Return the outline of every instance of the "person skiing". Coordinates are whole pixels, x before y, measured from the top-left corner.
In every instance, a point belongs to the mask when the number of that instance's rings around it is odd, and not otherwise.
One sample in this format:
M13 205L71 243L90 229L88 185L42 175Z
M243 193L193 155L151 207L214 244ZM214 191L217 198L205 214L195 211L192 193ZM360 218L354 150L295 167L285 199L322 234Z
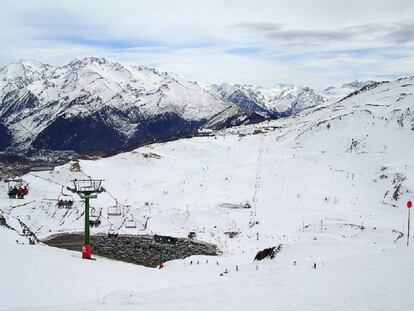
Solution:
M24 197L24 193L23 195L24 191L23 188L19 187L18 189L17 187L17 196L20 200L21 199Z
M14 187L13 188L12 187L8 193L9 197L10 198L16 198L17 193L17 189L18 188Z
M28 194L28 190L27 186L24 186L22 189L22 193L23 195L27 195Z
M313 270L314 268L316 271L317 265L316 267L316 262L314 262L313 266Z

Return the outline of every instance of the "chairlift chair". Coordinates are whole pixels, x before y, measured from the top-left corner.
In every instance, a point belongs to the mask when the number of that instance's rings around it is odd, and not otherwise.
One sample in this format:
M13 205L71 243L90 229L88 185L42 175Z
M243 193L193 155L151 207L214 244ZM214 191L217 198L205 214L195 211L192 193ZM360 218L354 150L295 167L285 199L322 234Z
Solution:
M25 181L26 180L13 178L14 179L6 179L5 182L7 182L8 186L8 195L10 199L23 199L29 192L29 184Z
M98 227L101 223L100 216L101 216L95 208L91 207L90 209L89 222L89 226L92 227Z
M118 230L116 230L113 224L111 224L109 229L108 232L108 237L110 238L114 237L118 237Z
M120 206L118 204L114 206L109 206L107 212L108 216L120 216L122 215L122 211Z
M62 186L62 188L61 192L58 197L58 201L57 206L60 208L72 208L74 201L73 196L69 194L65 194L63 191L64 186Z
M90 219L95 218L95 219L100 217L100 214L94 207L90 207Z
M124 224L125 226L125 228L136 228L137 226L137 224L135 220L134 219L133 215L129 215L127 219L126 219Z

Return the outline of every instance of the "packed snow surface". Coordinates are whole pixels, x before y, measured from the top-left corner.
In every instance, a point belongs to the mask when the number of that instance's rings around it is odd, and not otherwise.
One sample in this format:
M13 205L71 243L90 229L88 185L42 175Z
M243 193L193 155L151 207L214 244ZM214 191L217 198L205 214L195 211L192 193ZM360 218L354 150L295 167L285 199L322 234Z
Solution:
M30 184L30 194L23 200L6 200L6 184L1 184L0 210L7 221L16 231L0 227L1 258L0 309L37 310L255 310L259 308L266 310L414 310L414 298L409 291L414 272L410 265L414 259L414 243L407 247L407 209L405 205L414 190L414 144L413 77L387 83L383 83L334 104L327 103L307 110L294 117L214 132L212 136L186 139L143 147L134 151L95 161L80 160L81 172L72 172L70 163L49 172L32 173L22 177ZM108 190L92 201L94 208L102 213L102 226L92 229L92 233L107 233L111 225L119 228L119 234L134 234L153 233L183 236L194 230L199 240L216 243L224 254L217 257L196 256L166 263L164 269L152 269L101 258L91 261L80 259L80 253L52 248L42 245L29 245L21 234L20 220L41 238L61 232L81 231L83 227L82 205L77 197L73 209L57 209L56 204L62 184L70 186L70 179L87 177L104 179L103 186ZM253 261L257 251L280 244L282 249L275 258L257 262ZM122 210L122 216L107 216L108 207L116 204L115 197ZM122 221L131 216L139 222L137 228L124 228ZM252 208L225 208L231 204L241 204L250 203ZM237 236L228 238L227 231L239 232Z

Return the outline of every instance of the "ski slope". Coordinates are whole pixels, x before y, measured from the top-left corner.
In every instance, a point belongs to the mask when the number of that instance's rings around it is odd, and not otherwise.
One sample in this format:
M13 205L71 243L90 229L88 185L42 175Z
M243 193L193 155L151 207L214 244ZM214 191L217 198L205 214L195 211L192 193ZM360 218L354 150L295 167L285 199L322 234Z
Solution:
M408 293L414 271L410 265L414 258L413 246L407 247L407 210L404 203L412 196L414 167L413 158L413 77L380 84L339 102L311 108L294 117L214 132L214 136L186 139L143 147L134 151L95 161L80 161L81 172L70 172L70 164L59 167L53 172L39 172L23 176L30 184L30 193L26 199L9 201L6 197L6 186L1 184L0 212L17 232L0 227L2 282L0 286L0 309L49 310L248 310L260 308L271 310L410 310L414 308L414 297ZM92 233L107 233L111 225L118 226L120 234L166 234L185 237L191 231L197 231L197 239L217 244L224 254L217 257L195 256L165 263L165 269L151 269L101 258L94 261L80 260L80 253L51 248L43 245L30 245L20 234L19 218L41 239L60 232L82 231L83 225L81 201L76 201L73 210L57 209L56 203L62 184L70 185L70 180L87 176L104 179L103 186L108 190L93 201L94 208L102 212L102 226L92 229ZM273 260L253 261L257 251L281 244L282 249ZM107 216L108 207L115 204L115 197L122 209L123 216ZM121 225L124 219L132 216L139 222L137 228L128 229ZM222 203L243 204L247 202L253 205L251 209L224 208ZM235 238L228 238L226 231L239 232Z

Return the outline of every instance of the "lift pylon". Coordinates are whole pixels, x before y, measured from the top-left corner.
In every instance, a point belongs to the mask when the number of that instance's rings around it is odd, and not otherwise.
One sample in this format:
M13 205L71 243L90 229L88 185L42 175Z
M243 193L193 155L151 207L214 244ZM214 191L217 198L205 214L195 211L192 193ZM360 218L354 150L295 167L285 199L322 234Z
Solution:
M90 179L80 180L74 179L72 181L74 186L73 188L67 187L67 191L68 190L79 195L81 199L83 199L85 203L85 217L84 244L82 248L82 258L87 259L91 259L91 250L90 237L89 218L90 206L89 199L97 198L97 194L104 192L106 190L101 186L102 180L94 179Z

